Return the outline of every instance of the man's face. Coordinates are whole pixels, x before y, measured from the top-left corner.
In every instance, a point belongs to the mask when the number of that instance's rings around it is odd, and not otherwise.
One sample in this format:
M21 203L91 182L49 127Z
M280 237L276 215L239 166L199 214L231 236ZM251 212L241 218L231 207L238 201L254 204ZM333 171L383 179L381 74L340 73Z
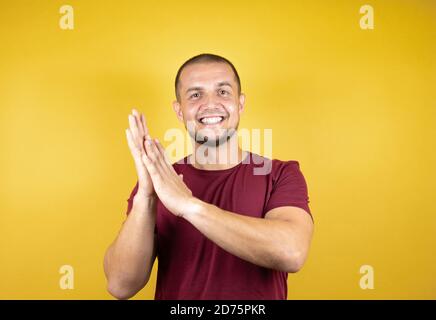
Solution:
M179 120L184 122L185 126L192 137L196 137L196 142L203 143L206 139L208 145L214 146L223 143L236 131L239 124L240 115L244 106L245 98L244 94L238 95L238 85L231 67L225 63L197 63L185 67L182 72L179 79L179 101L174 101L173 106Z

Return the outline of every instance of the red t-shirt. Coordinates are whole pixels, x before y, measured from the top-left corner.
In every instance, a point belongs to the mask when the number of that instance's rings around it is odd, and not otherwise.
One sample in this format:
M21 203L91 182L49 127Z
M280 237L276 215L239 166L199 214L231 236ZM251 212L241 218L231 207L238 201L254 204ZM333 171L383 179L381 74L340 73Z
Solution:
M231 254L221 248L207 238L185 219L176 217L165 208L162 202L158 201L156 222L158 270L155 299L269 299L287 299L287 273L255 265ZM185 158L173 165L178 174L183 174L183 179L195 197L220 208L238 214L259 218L263 218L268 211L274 208L284 206L298 206L310 214L308 194L306 182L297 161L271 160L249 152L250 162L244 161L232 168L223 170L203 170L193 167ZM262 161L270 161L270 174L254 174L254 168L266 167ZM127 215L131 209L138 185L136 184L128 200Z

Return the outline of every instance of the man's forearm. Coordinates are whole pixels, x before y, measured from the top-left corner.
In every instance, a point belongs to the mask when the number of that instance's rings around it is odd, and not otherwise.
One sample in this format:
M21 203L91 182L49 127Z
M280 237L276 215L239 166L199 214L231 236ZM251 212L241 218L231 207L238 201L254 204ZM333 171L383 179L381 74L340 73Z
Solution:
M133 295L145 285L149 278L152 268L155 256L154 248L155 242L154 237L154 233L156 214L156 205L157 201L155 197L138 200L135 196L132 209L121 229L116 239L106 252L104 263L105 272L108 282L108 290L113 294L121 297Z
M298 234L293 231L292 223L284 220L267 219L250 217L223 210L213 205L197 200L195 212L184 216L184 218L192 224L209 239L228 252L245 260L257 265L281 271L292 272L298 271L292 262L293 257L299 257L301 254L299 244Z

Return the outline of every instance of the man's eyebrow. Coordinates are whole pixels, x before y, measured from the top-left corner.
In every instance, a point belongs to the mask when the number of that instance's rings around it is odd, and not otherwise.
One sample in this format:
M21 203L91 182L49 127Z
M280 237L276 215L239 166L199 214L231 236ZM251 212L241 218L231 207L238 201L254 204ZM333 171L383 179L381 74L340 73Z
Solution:
M217 87L228 86L232 87L231 83L230 83L226 81L222 81L224 82L219 82L217 85Z
M191 91L199 91L203 90L203 87L197 86L196 87L192 87L187 89L185 92L185 93L189 93ZM230 82L226 81L224 81L217 83L216 87L228 86L232 88L232 86Z
M204 88L200 87L196 86L198 87L192 87L186 90L186 94L187 93L191 91L199 91L203 89Z

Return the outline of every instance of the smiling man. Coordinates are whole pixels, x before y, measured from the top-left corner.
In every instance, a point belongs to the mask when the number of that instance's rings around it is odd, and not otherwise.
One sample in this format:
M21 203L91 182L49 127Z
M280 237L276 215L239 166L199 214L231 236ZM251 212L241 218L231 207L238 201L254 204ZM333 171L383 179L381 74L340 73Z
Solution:
M172 104L178 119L184 123L193 141L194 153L174 164L170 163L161 144L149 135L144 116L134 109L129 116L129 127L126 131L127 140L139 179L128 200L127 217L117 237L107 250L104 261L104 267L108 283L108 290L115 298L124 299L132 297L147 284L156 256L159 260L155 299L287 299L287 274L299 271L307 258L313 231L313 222L309 206L307 186L297 161L272 160L238 148L237 130L245 102L238 73L231 62L217 55L201 54L186 61L179 69L175 83L176 99ZM269 170L257 170L267 162Z

